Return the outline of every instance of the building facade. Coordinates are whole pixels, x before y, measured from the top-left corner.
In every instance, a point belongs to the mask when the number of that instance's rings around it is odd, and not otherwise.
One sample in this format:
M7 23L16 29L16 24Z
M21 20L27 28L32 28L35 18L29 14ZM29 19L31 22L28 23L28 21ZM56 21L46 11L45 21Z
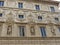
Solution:
M0 0L0 45L60 45L60 13L58 9L58 3L54 2L45 1L41 1L33 0L34 1L30 0Z

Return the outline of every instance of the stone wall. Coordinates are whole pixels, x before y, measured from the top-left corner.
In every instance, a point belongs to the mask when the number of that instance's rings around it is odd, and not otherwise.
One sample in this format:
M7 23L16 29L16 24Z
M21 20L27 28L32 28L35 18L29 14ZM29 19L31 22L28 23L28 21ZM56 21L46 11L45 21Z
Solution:
M4 39L0 40L0 45L60 45L60 40L56 40L54 39L50 40L52 39L48 40L43 38L44 39L38 40L31 39L33 40L31 40L27 39L29 40L22 39L24 40L12 39L7 39L9 40L5 39L7 40Z

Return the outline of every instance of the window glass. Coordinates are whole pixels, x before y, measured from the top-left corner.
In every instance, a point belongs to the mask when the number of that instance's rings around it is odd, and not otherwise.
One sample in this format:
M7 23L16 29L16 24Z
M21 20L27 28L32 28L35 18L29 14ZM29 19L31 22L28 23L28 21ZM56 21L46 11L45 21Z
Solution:
M2 17L2 13L0 13L0 17Z
M24 29L25 31L25 27L23 26L19 26L19 32L20 36L25 36Z
M41 32L42 36L42 37L46 37L46 34L45 27L40 27Z
M24 15L19 15L19 18L24 18Z
M40 10L40 9L39 5L35 5L36 10Z
M18 7L20 8L23 8L23 3L18 3Z
M59 19L57 18L54 19L57 21L59 21Z
M4 6L4 1L0 1L0 6Z
M54 7L49 7L51 8L51 12L55 12L55 11Z
M38 16L38 19L42 20L42 16Z

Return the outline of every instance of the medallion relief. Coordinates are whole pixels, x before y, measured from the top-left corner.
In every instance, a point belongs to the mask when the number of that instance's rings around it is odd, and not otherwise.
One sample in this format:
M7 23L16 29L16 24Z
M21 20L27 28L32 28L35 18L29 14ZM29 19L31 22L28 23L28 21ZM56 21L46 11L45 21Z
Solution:
M28 15L28 20L30 23L34 23L35 21L33 15L29 14L31 15Z
M11 12L7 15L5 16L7 17L6 22L8 24L12 24L14 21L12 14L13 15Z

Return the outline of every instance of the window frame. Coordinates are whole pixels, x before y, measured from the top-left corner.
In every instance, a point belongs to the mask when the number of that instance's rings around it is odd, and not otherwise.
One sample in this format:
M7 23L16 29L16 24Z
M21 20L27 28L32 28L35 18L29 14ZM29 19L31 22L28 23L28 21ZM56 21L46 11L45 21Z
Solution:
M24 15L19 15L17 16L21 19L24 19ZM20 16L21 16L21 17L20 18Z
M0 7L4 6L4 1L0 1Z
M38 18L38 20L42 20L43 19L42 16L39 15Z
M46 28L45 26L40 26L39 29L41 33L42 38L43 37L47 37ZM41 30L41 27L45 28L43 29L45 30ZM43 33L43 31L44 31L44 32Z
M57 17L53 18L56 20L54 21L59 21L59 18Z
M4 16L3 15L1 12L0 15L1 13L0 17Z
M20 37L25 37L25 26L18 26L19 27L19 35ZM23 30L23 33L22 33L22 30ZM24 29L22 29L23 27ZM22 28L21 28L22 27ZM21 30L20 29L21 29Z
M22 8L21 9L23 8L23 3L22 2L18 2L18 8Z
M40 5L36 4L35 7L36 10L40 10Z
M55 12L55 8L52 6L50 6L50 8L51 12Z
M60 33L60 26L58 26L58 29Z

